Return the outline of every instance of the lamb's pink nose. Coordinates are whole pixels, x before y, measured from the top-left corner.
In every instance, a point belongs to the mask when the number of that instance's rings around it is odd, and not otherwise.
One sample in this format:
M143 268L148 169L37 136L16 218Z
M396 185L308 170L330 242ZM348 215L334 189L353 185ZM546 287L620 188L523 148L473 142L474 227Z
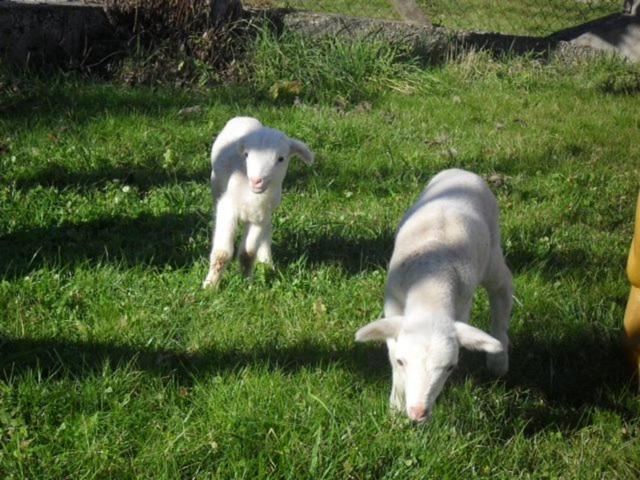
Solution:
M254 178L256 177L248 179L250 180L250 186L253 188L260 188L264 186L264 179L262 178Z
M409 415L410 419L417 422L421 422L427 419L429 415L429 411L427 410L425 406L414 406L409 408Z

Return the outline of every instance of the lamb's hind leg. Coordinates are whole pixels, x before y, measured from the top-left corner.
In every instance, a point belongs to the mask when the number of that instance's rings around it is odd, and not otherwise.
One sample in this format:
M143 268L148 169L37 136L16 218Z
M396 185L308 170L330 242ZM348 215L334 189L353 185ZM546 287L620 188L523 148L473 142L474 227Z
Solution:
M495 274L491 280L486 286L489 297L491 312L491 334L501 342L503 346L503 351L495 354L487 354L487 367L494 373L498 375L503 375L507 373L509 366L508 352L509 344L508 330L513 300L512 297L513 291L511 274L500 252L499 261L495 270Z

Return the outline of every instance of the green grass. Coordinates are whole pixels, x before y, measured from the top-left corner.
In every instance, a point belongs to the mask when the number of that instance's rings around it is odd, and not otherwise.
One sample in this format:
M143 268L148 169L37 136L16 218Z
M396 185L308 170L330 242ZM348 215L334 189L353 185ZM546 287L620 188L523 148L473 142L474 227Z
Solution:
M309 102L347 105L370 99L383 89L410 91L422 89L429 77L419 73L416 63L406 58L398 49L387 44L370 40L360 40L349 43L335 39L305 40L294 34L286 34L278 37L266 31L262 31L256 43L257 47L253 49L244 75L256 90L271 99L289 103L296 98Z
M292 8L316 12L335 13L373 18L397 19L398 17L390 1L386 0L322 0L318 1L314 0L248 0L243 2L243 5L262 7L277 7Z
M550 0L546 1L534 0L416 0L418 4L433 23L455 29L463 29L523 35L543 36L612 14L622 12L622 2L618 0ZM336 13L372 18L399 19L391 1L383 0L367 1L357 0L250 0L244 3L250 5L288 7L319 12Z
M571 65L514 59L499 62L474 54L457 62L426 70L376 61L376 54L358 56L385 80L353 96L368 78L330 84L315 75L317 64L294 75L263 61L253 68L270 72L255 84L200 90L130 88L78 78L3 78L0 123L0 398L0 477L5 478L603 478L637 478L640 467L640 400L630 387L618 340L627 291L624 268L639 180L637 69L606 59ZM511 372L501 381L488 376L480 356L467 354L440 398L429 424L417 427L388 413L390 374L383 346L354 345L353 332L381 312L385 270L397 221L433 173L457 165L487 177L498 172L505 184L494 188L502 209L503 244L515 278L517 299L512 322ZM201 291L212 226L207 154L212 138L230 116L247 113L306 141L318 154L318 162L310 169L295 161L286 180L284 202L275 217L275 272L260 272L252 282L243 279L234 263L218 292ZM300 81L304 86L301 102L269 96L269 83ZM480 294L473 312L473 323L487 327L487 296ZM336 62L334 72L347 78L354 67ZM179 109L200 104L202 111L184 118Z
M615 13L622 13L622 2L614 0L590 0L585 2L573 0L552 0L543 2L535 0L417 0L431 21L451 28L475 30L524 35L541 36L549 34Z

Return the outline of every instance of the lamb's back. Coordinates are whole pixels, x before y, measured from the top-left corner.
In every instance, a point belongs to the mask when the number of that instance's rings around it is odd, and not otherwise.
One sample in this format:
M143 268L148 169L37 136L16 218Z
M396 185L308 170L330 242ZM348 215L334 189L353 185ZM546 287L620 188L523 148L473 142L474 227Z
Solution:
M499 233L497 223L498 208L496 200L487 185L478 175L459 169L450 169L437 174L428 184L417 201L407 212L401 222L397 232L391 264L411 268L418 268L417 262L434 266L439 263L467 268L471 266L478 271L484 271L484 265L488 260L493 242L499 241Z

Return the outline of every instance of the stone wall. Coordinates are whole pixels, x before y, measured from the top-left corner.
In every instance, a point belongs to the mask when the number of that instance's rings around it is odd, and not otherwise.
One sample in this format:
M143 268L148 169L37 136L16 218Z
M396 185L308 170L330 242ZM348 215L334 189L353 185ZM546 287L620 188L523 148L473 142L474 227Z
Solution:
M304 12L281 11L268 13L267 17L280 26L308 37L374 38L410 47L416 55L430 59L442 59L461 48L484 48L496 51L511 51L518 53L529 51L546 51L561 46L565 51L573 46L618 54L635 61L640 61L640 17L633 15L616 15L543 38L463 31L455 31L429 25ZM45 66L54 65L77 66L98 64L118 52L122 45L114 26L97 0L0 0L0 57L11 63ZM240 0L209 0L214 15L228 12L230 8L241 9Z
M106 0L0 0L0 58L11 64L43 66L61 65L65 66L92 65L99 63L120 51L124 39L118 25L113 25L104 8ZM242 11L240 0L209 0L211 16L225 18L230 11Z
M459 51L467 49L485 49L495 52L510 52L518 54L529 52L543 53L560 49L563 56L571 57L572 51L582 56L587 50L593 53L602 52L608 54L615 54L636 62L640 61L640 16L627 14L611 15L605 18L565 30L546 37L535 37L448 29L431 25L424 25L393 21L346 17L341 15L322 14L307 12L287 12L279 20L283 27L311 38L334 37L368 39L375 39L409 47L413 54L429 59L445 59Z
M111 27L102 8L96 5L89 5L82 2L60 2L40 3L25 1L12 1L0 0L0 54L8 62L14 64L34 64L41 65L65 63L75 64L85 62L98 61L116 48L115 38Z

